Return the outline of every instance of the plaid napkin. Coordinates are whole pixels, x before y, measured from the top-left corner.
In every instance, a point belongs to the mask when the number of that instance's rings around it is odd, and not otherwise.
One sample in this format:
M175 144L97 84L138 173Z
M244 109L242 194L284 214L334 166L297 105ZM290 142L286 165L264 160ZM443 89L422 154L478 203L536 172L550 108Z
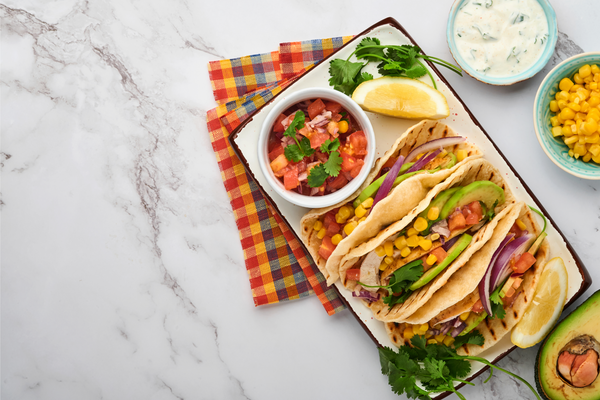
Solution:
M325 279L293 233L280 216L269 204L232 149L227 138L231 132L258 109L300 76L351 39L350 36L280 44L278 51L268 53L210 62L208 68L214 96L218 106L207 112L207 125L211 141L236 220L255 306L296 299L316 294L330 316L345 308L334 289L327 287Z

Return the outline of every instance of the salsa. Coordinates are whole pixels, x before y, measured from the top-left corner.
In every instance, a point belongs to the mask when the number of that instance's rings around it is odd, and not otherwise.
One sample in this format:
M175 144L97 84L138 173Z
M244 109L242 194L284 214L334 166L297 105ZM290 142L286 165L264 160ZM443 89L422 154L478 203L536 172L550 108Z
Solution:
M268 155L272 172L282 183L286 189L308 196L319 196L332 193L342 188L358 175L364 165L364 160L367 153L367 139L356 119L338 103L318 98L303 101L294 105L278 116L271 130L268 143Z

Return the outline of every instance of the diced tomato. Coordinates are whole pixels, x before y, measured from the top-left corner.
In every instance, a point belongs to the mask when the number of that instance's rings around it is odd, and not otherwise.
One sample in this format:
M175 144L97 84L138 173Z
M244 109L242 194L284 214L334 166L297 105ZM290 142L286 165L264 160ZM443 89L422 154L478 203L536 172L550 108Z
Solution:
M474 201L469 204L468 203L468 207L472 213L477 215L479 220L483 216L483 212L481 204L480 205L479 201Z
M332 244L331 237L326 235L323 239L320 247L318 253L322 258L327 259L330 257L336 246Z
M436 261L437 264L441 263L447 256L447 252L441 247L438 247L436 248L430 252L430 254L435 256L437 260Z
M361 156L365 156L367 153L367 140L365 135L363 131L358 131L353 133L348 137L348 141L352 147L354 151L354 155Z
M473 306L471 311L476 312L474 313L479 313L484 310L483 307L481 299L479 299Z
M341 151L340 154L342 158L342 163L341 167L342 171L351 172L353 168L357 165L358 161L358 159L348 154L344 151Z
M459 211L456 211L449 217L448 222L448 227L450 231L461 229L465 227L466 225L466 220L463 214Z
M271 161L275 160L277 157L283 154L284 154L284 149L281 143L280 144L276 146L269 152L268 156L270 160Z
M284 186L286 190L290 190L295 188L297 187L299 182L298 177L298 169L297 164L284 174Z
M298 174L300 174L306 171L307 167L307 164L306 159L303 159L296 164L296 165L298 169Z
M277 118L273 126L273 132L280 133L282 133L286 130L281 122L288 117L284 114L280 114Z
M325 104L325 109L332 112L332 115L340 113L340 112L342 109L342 105L341 105L338 103L331 101L327 101Z
M515 237L517 237L521 236L522 232L521 228L516 224L518 223L514 223L510 230L509 229L509 233L511 233L515 234Z
M326 234L332 236L340 232L341 228L340 223L339 225L336 221L332 221L327 227L327 229Z
M323 225L326 229L332 222L334 223L337 221L336 220L335 216L337 212L337 210L332 210L325 214L323 221Z
M284 154L281 154L275 158L270 164L272 170L276 173L287 166L288 165L288 161L285 156Z
M478 215L474 213L469 213L467 217L465 219L466 224L469 225L474 225L478 223L480 219Z
M529 269L529 268L535 264L536 260L534 256L531 253L527 252L521 255L518 259L512 266L513 270L517 273L523 273Z
M357 158L356 163L350 171L352 178L356 178L358 176L364 165L364 161L362 159L358 159Z
M392 168L396 161L397 161L397 157L390 157L382 167L381 169L390 168Z
M315 149L320 148L320 147L326 140L330 139L330 135L327 132L321 133L317 131L317 132L312 133L310 137L309 136L311 148Z
M323 111L326 107L323 101L319 98L312 102L308 107L308 113L311 120L313 119Z
M329 187L332 189L339 189L343 187L348 183L348 179L346 178L344 174L340 173L336 178L329 183Z
M351 268L353 269L348 269L346 272L346 276L347 280L354 281L359 281L360 279L360 269L358 268Z

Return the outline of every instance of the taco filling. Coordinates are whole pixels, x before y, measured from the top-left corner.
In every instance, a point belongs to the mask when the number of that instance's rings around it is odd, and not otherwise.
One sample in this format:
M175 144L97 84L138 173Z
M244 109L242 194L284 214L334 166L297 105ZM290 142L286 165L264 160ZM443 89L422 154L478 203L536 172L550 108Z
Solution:
M473 238L472 234L476 232L495 216L495 208L505 202L504 189L490 181L475 181L465 186L453 187L440 192L412 223L396 235L389 238L365 256L350 269L346 270L346 287L354 291L353 295L369 301L377 300L383 295L383 302L390 307L403 302L415 291L426 285L448 267L469 245Z

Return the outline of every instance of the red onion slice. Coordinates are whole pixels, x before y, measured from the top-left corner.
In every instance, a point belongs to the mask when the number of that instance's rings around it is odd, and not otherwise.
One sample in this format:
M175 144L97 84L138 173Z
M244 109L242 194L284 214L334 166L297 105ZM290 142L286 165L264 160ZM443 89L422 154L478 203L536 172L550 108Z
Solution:
M422 157L409 168L405 173L408 173L421 170L427 164L440 154L442 150L442 148L438 148L438 149Z
M457 136L444 137L446 138L435 139L427 142L417 147L410 152L406 158L405 162L411 162L417 155L438 149L459 144L467 140L463 137Z
M356 292L353 292L353 297L360 298L361 298L370 302L378 301L379 299L379 294L377 293L374 294L369 292L365 290L361 290L357 295Z
M458 240L461 236L462 235L458 235L453 238L445 242L442 246L442 248L446 251L448 251Z
M396 161L389 172L387 174L379 189L378 190L372 205L371 209L381 200L385 198L389 193L392 188L394 182L397 177L405 159L402 155Z
M509 241L513 239L514 235L513 233L507 235L495 251L483 277L478 286L479 295L482 302L483 307L485 311L488 315L492 315L491 307L490 294L490 283L492 271L495 264L496 260L504 247L506 246Z
M455 338L467 327L466 323L462 321L460 321L460 324L454 328L451 334L452 337Z
M489 289L491 294L506 278L514 272L510 266L510 260L514 257L519 256L526 251L530 244L530 240L536 237L532 234L527 234L519 237L513 241L507 244L498 256L492 270Z

